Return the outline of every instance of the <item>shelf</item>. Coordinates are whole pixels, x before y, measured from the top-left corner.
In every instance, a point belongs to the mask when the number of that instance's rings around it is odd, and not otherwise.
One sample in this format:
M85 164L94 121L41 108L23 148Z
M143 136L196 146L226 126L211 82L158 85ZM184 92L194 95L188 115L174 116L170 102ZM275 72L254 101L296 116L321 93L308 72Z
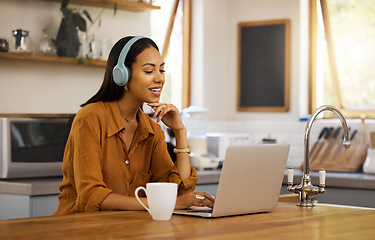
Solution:
M105 67L106 65L106 61L93 59L88 60L88 59L77 58L69 57L47 56L42 55L26 54L20 54L8 52L0 52L0 59L19 60L25 61L42 62L54 63L72 65L82 66L95 67Z
M148 4L140 2L121 0L70 0L69 3L70 4L82 5L94 7L114 9L114 3L117 3L117 10L123 10L137 12L156 10L160 9L160 6L155 6L151 4ZM61 2L61 0L44 0L47 1Z
M42 62L73 65L78 65L92 67L106 67L106 61L93 59L87 60L89 59L67 57L49 56L44 55L26 54L22 54L7 52L0 52L0 60L3 59L15 60L37 62ZM119 0L70 0L69 3L70 4L82 5L95 7L113 9L114 7L114 3L117 3L117 10L123 10L137 12L147 11L160 9L160 7L145 3L135 1ZM45 1L56 2L60 2L63 0L42 0Z
M1 112L0 117L15 118L72 118L76 115L75 114L71 114L65 113L61 114L45 113L34 113L30 114L24 113L2 113Z

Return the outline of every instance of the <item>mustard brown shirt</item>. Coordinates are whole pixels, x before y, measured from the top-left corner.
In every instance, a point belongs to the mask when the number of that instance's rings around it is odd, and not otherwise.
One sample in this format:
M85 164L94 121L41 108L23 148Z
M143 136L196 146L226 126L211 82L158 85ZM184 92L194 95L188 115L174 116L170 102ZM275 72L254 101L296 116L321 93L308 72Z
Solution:
M74 119L65 149L62 169L63 173L63 179L60 185L59 205L55 215L83 212L98 211L101 203L111 192L128 196L134 196L135 189L139 186L144 186L149 182L173 182L179 185L178 195L194 190L198 179L195 169L191 166L191 176L181 181L179 174L168 153L164 133L159 125L150 118L140 109L137 114L138 126L128 153L121 134L126 130L116 101L111 102L99 102L88 104L79 111Z

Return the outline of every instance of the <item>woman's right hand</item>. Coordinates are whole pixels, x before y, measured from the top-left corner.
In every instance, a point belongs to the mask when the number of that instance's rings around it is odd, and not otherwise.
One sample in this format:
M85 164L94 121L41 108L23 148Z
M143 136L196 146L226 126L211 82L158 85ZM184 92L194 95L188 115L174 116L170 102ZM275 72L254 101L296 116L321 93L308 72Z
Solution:
M206 193L202 192L190 192L185 194L184 194L177 197L175 209L183 209L188 208L192 206L207 207L213 208L215 200L212 196Z

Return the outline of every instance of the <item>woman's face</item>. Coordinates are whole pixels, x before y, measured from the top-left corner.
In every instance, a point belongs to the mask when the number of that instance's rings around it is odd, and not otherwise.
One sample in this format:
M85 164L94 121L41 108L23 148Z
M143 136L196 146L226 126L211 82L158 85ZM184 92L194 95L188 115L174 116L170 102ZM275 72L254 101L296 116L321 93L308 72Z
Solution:
M131 72L131 78L128 84L128 90L126 94L130 94L134 99L135 101L150 103L159 102L161 93L165 80L165 73L164 66L165 64L158 50L153 47L149 47L144 50L136 57L135 61L132 65Z

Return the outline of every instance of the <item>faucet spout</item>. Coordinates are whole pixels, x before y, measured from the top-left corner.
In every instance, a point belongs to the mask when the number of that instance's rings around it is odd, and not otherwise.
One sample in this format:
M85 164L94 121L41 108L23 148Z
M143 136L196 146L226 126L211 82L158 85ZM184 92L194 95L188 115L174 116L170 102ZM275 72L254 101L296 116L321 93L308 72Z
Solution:
M304 138L304 147L305 145L304 154L304 167L303 165L304 176L309 174L309 139L310 133L313 123L318 115L322 112L326 110L329 110L336 114L336 116L340 119L344 132L344 138L343 145L346 149L350 147L349 136L349 132L347 123L344 117L340 111L336 108L332 106L324 105L316 109L310 117L306 125L305 133Z
M331 106L324 105L316 109L310 117L306 125L305 133L304 137L305 155L303 167L303 175L301 184L293 186L293 170L288 168L288 186L287 190L299 194L299 199L298 206L309 207L313 207L314 203L313 199L315 195L319 194L323 194L326 192L325 185L325 170L321 169L319 172L320 186L316 187L311 184L311 178L309 174L309 143L310 133L313 123L318 115L323 111L329 110L336 114L340 120L344 131L344 140L343 145L346 149L350 147L349 136L349 132L346 120L345 119L339 110Z

